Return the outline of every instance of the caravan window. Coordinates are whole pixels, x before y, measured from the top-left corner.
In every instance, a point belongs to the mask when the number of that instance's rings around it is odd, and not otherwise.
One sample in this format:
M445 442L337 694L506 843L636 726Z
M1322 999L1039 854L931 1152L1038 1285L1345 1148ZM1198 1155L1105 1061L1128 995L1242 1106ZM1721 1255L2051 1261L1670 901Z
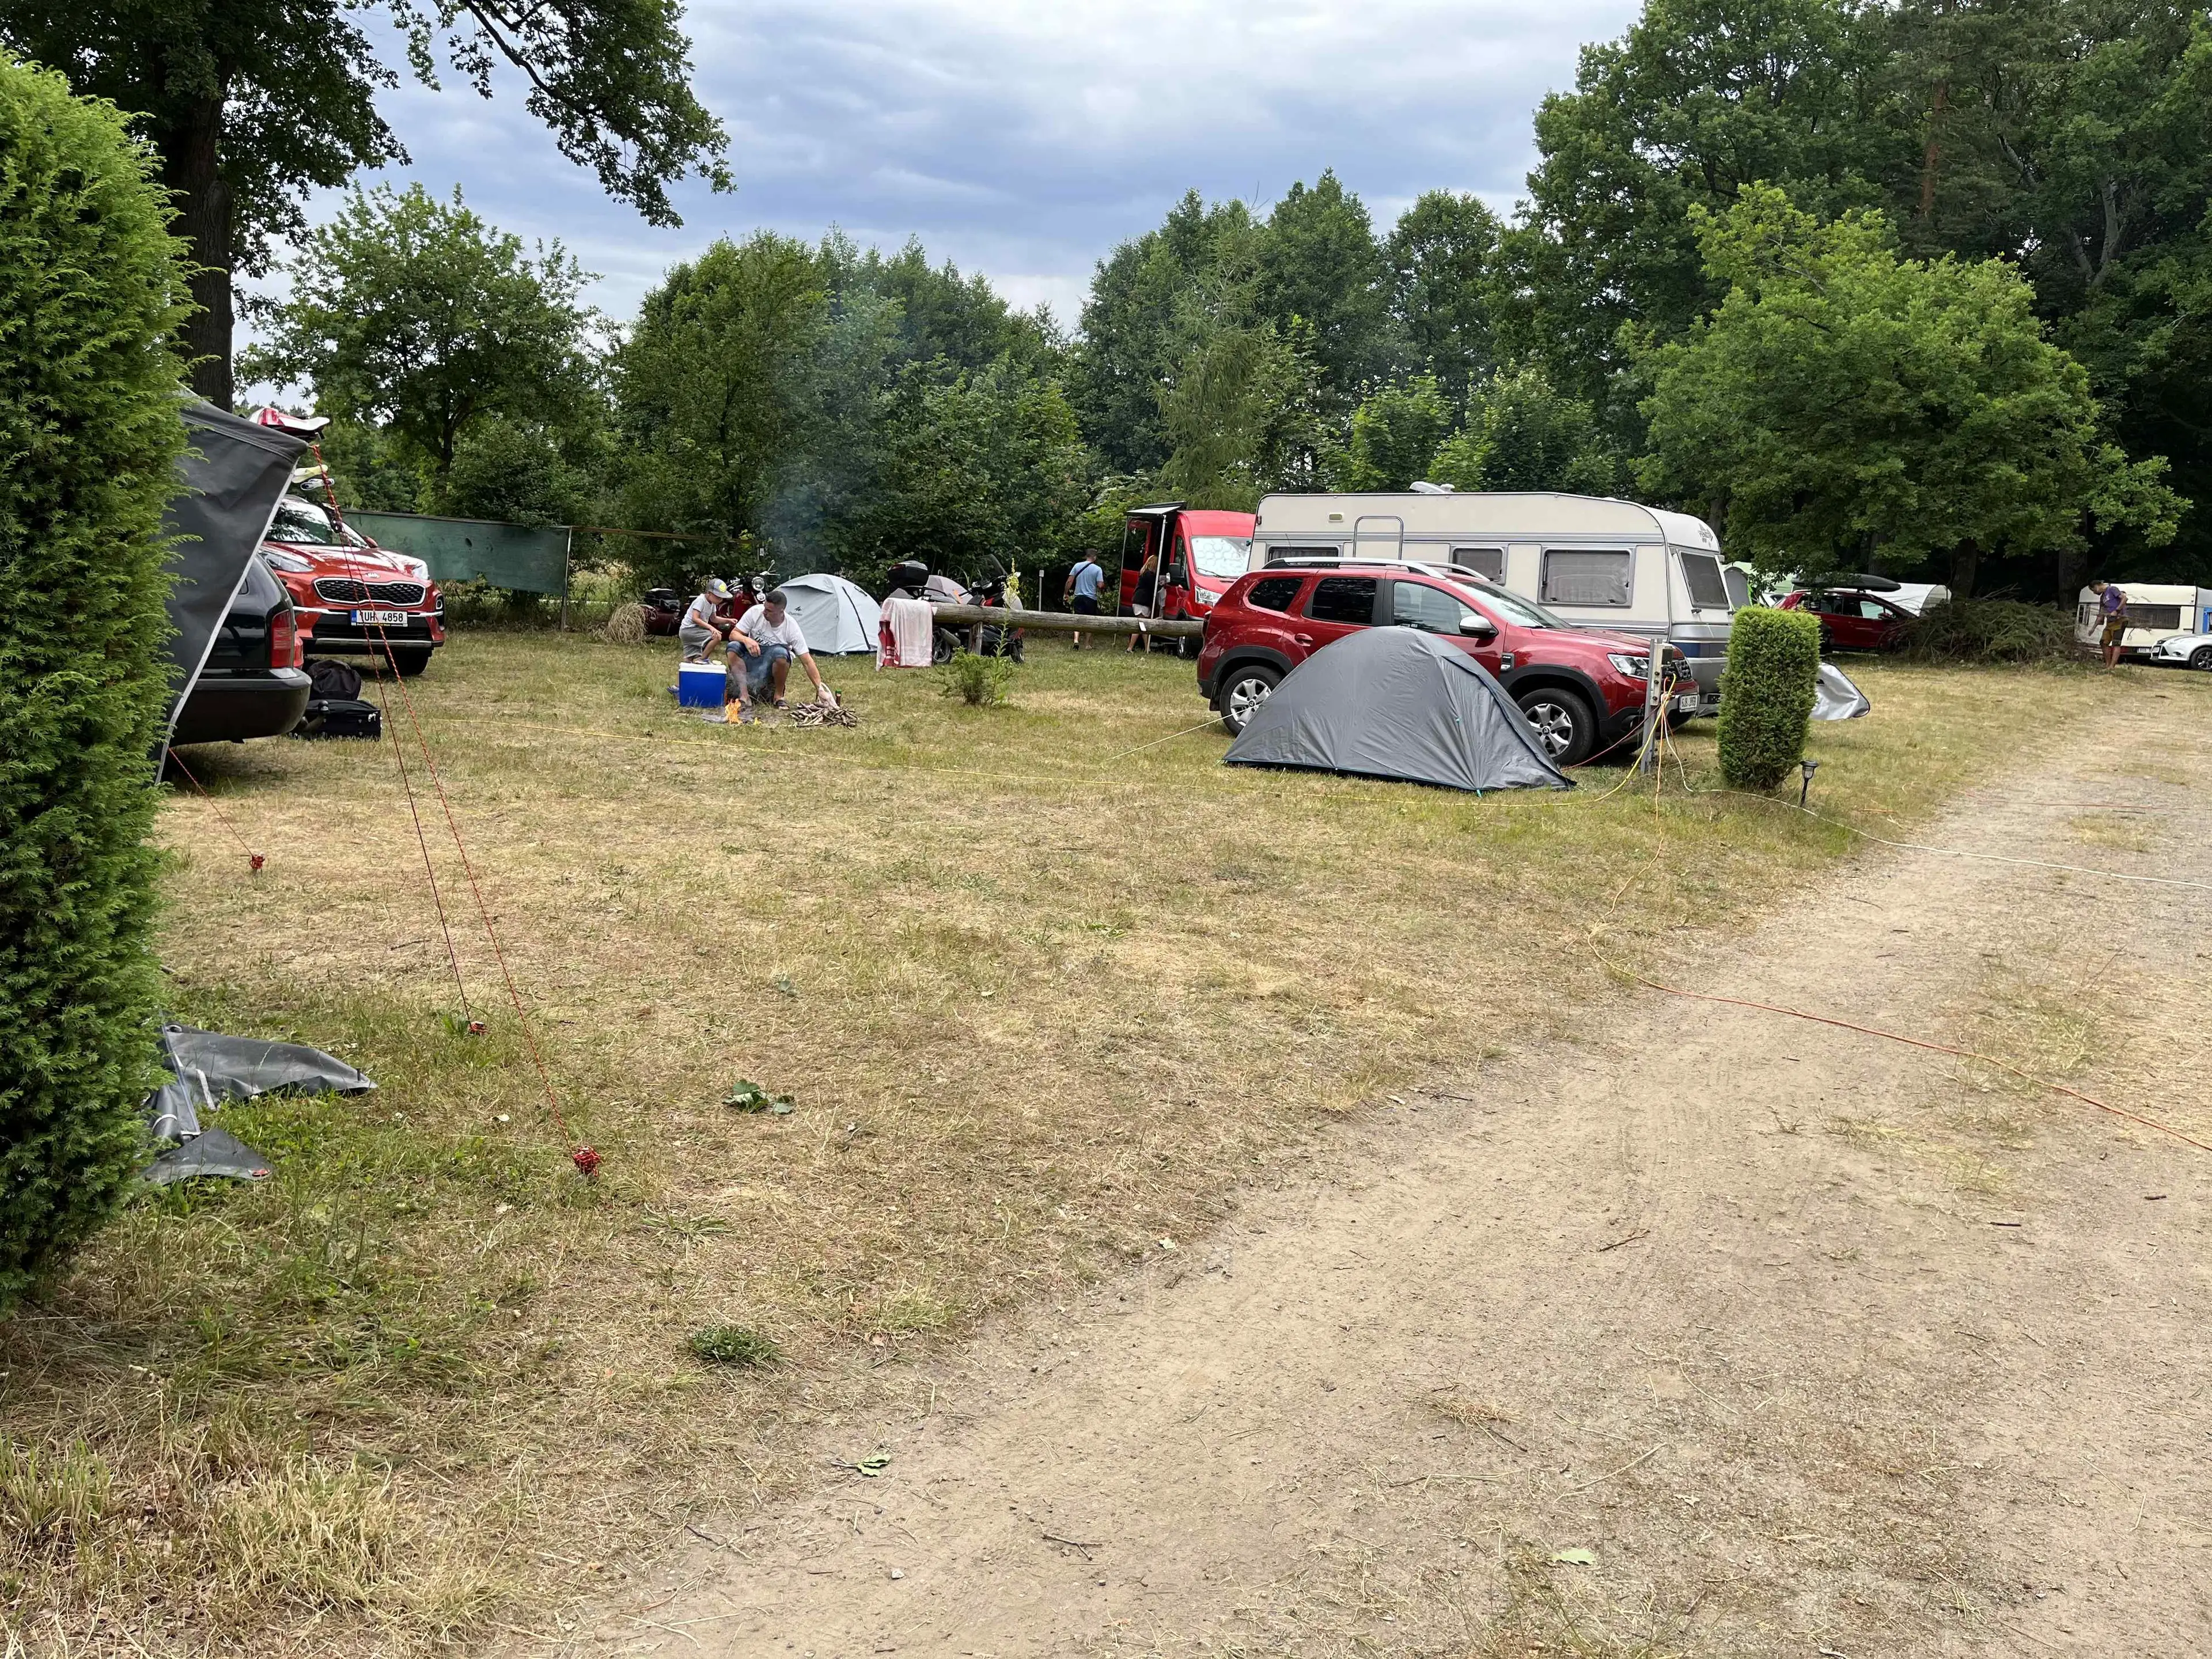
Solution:
M1633 554L1626 550L1546 550L1542 559L1541 600L1549 605L1627 607L1631 603Z
M1717 556L1708 554L1678 550L1678 556L1693 610L1729 610L1729 597Z
M1732 563L1723 568L1723 575L1730 610L1747 608L1752 603L1747 574Z
M1316 559L1335 559L1341 556L1341 547L1337 544L1315 544L1311 545L1273 545L1266 550L1267 562L1295 562Z
M1491 580L1503 583L1505 562L1504 549L1498 547L1453 547L1449 562L1452 565L1474 571Z

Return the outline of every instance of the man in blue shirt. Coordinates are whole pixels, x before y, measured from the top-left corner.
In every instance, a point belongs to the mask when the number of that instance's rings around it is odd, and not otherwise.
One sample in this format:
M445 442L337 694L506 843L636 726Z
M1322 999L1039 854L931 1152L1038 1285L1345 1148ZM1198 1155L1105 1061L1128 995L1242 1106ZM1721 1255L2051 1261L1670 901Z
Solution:
M1063 600L1078 615L1096 616L1099 611L1099 595L1103 578L1103 569L1091 554L1086 552L1069 571L1063 590ZM1073 634L1073 648L1080 650L1083 638L1080 630Z

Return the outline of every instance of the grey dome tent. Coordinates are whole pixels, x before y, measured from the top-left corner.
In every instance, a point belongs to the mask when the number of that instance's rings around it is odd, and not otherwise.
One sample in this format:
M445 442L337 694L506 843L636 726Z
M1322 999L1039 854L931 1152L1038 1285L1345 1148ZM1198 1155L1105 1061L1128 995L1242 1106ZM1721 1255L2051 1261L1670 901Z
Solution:
M821 655L872 653L878 649L880 611L878 603L859 586L841 576L824 573L798 575L778 583L787 594L790 617L796 621L811 653Z
M1403 627L1376 627L1351 634L1312 655L1283 680L1252 717L1224 757L1228 764L1313 769L1480 792L1522 787L1572 788L1573 785L1542 751L1524 716L1493 677L1466 653L1434 635Z

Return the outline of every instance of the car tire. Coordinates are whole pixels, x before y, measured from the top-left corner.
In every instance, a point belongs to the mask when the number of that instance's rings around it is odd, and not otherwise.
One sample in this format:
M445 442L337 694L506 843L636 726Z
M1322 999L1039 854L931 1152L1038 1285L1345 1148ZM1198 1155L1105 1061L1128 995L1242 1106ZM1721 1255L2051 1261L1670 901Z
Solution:
M2205 646L2196 648L2188 659L2188 665L2191 669L2212 672L2212 646Z
M1578 764L1588 757L1595 744L1596 723L1588 702L1579 693L1562 688L1546 687L1517 693L1516 701L1530 726L1540 747L1554 764L1562 768Z
M1238 736L1283 678L1281 672L1262 662L1235 665L1222 677L1216 704L1224 727L1231 737Z
M1819 653L1823 659L1833 657L1836 650L1836 641L1832 629L1824 622L1820 627Z
M392 660L400 676L410 678L418 677L424 673L429 665L434 653L432 650L403 650L394 649L392 653Z

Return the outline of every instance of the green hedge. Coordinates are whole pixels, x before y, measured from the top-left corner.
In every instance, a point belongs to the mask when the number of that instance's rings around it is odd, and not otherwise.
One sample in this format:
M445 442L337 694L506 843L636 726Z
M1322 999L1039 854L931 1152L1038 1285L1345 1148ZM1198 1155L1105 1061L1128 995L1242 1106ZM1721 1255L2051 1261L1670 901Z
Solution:
M73 98L62 77L0 57L0 1310L44 1267L97 1226L129 1188L141 1154L138 1104L154 1079L158 974L149 949L155 890L153 750L167 690L161 514L186 435L180 416L182 364L172 343L185 313L185 267L153 161L112 105Z
M1723 779L1733 787L1760 791L1771 790L1796 769L1802 757L1809 718L1816 697L1820 658L1820 624L1813 616L1799 611L1748 607L1735 612L1723 679L1718 734L1719 759Z

